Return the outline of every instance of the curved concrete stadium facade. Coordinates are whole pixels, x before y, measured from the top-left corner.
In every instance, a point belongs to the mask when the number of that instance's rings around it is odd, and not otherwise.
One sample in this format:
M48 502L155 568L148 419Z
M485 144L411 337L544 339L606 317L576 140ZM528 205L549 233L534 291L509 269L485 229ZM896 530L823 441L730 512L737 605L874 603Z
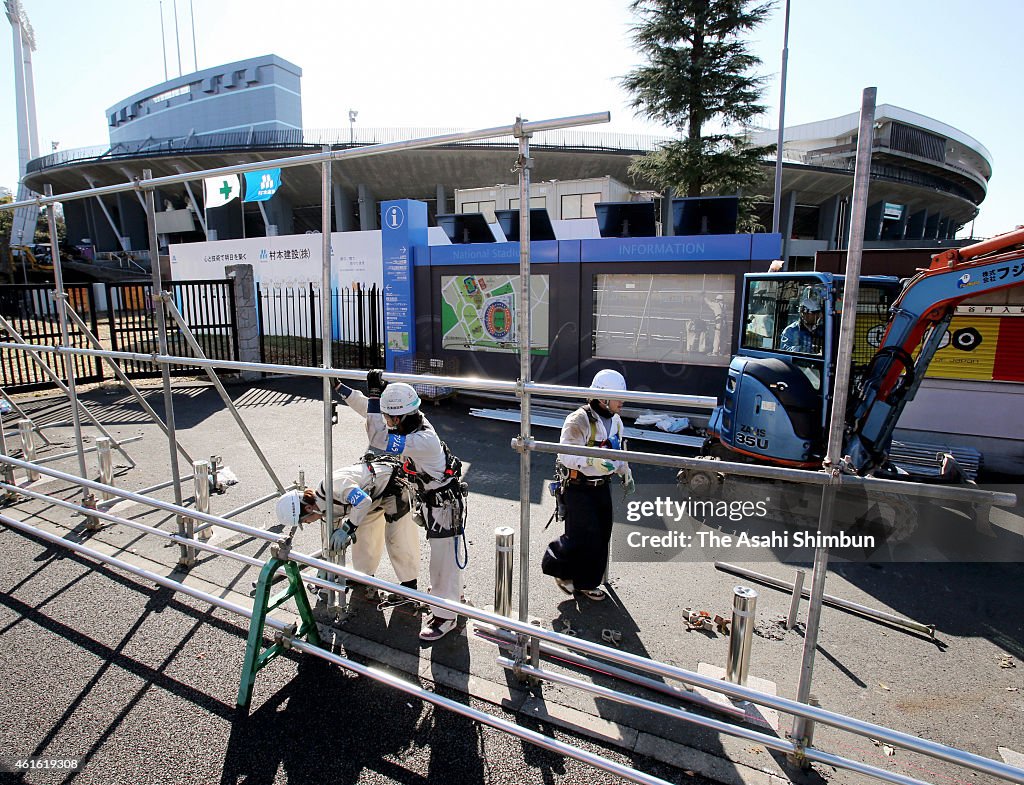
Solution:
M182 76L137 93L107 109L110 143L96 147L61 151L30 161L25 184L40 193L46 183L58 194L132 180L148 169L159 176L303 154L330 146L337 149L436 135L453 129L375 129L303 130L301 118L301 68L272 54ZM980 143L951 126L894 106L883 105L877 108L866 246L943 247L976 215L992 171L991 157ZM333 167L334 231L378 228L380 200L409 197L427 202L430 215L454 211L454 190L514 182L515 139L507 138L335 162ZM786 129L781 228L789 258L812 257L816 251L842 247L850 198L858 121L855 114ZM170 187L158 193L158 208L181 216L167 242L297 233L320 229L320 171L315 166L285 169L280 190L267 202L230 205L209 211L203 227L202 183ZM630 159L657 147L659 138L568 130L538 135L531 142L534 182L611 177L639 191L653 192L653 186L629 176ZM147 249L144 210L133 193L65 202L69 241L75 245L87 240L98 252ZM771 227L772 160L768 160L762 195L768 199L759 212L763 225ZM757 145L774 143L776 131L766 131L751 138Z

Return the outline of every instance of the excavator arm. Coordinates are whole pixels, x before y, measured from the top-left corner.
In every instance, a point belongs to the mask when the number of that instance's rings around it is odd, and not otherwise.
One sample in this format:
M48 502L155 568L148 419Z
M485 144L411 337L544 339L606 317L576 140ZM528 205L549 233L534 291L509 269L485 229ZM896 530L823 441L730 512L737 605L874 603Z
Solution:
M847 416L847 433L843 453L849 457L848 470L865 475L884 462L897 421L907 403L912 400L935 353L958 304L965 300L982 294L1024 285L1024 227L974 245L949 250L934 256L931 265L909 281L893 305L887 329L878 349L851 398Z

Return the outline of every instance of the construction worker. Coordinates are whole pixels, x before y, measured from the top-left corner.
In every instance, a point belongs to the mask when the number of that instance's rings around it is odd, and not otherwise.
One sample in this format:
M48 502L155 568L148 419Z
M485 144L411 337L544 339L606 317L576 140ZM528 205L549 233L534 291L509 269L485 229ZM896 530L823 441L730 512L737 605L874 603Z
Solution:
M599 586L606 571L613 518L610 484L613 477L620 477L628 494L636 491L629 465L625 461L558 453L556 467L564 510L564 534L549 544L542 561L542 571L555 579L557 587L570 595L577 591L591 600L601 601L607 596ZM560 443L625 450L622 421L619 414L624 403L610 396L593 399L567 416L562 427ZM612 393L627 390L625 379L617 370L603 369L595 375L591 387Z
M402 470L401 462L390 456L366 454L359 462L334 470L332 493L335 528L330 539L330 550L336 553L351 545L354 570L370 575L375 574L386 546L398 583L407 588L418 590L419 548L417 528L412 516L411 485ZM284 527L321 519L327 509L327 495L323 482L316 491L311 488L289 491L280 497L276 506L277 519ZM376 598L376 590L367 586L367 598Z
M823 307L821 299L813 296L805 295L800 301L798 310L799 314L798 318L783 329L780 338L780 347L783 351L822 355L823 348L824 328Z
M464 532L467 488L461 479L461 462L452 456L420 409L421 401L413 386L402 383L388 384L382 380L380 371L370 371L367 376L368 397L338 382L336 389L352 409L365 418L368 441L371 448L402 459L404 470L415 488L420 524L425 527L430 550L430 594L457 602L462 598L463 574L467 556ZM432 605L419 636L426 643L438 640L457 627L457 617L454 612Z

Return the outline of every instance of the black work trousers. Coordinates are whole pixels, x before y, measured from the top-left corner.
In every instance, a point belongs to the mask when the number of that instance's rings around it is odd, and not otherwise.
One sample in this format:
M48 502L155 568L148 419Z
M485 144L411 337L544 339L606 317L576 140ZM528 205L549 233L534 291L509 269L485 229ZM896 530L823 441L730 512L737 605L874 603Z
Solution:
M542 561L542 571L548 575L573 582L576 589L585 590L597 588L602 581L606 569L613 519L613 510L609 482L599 486L580 484L567 484L564 491L565 525L564 534L549 544Z

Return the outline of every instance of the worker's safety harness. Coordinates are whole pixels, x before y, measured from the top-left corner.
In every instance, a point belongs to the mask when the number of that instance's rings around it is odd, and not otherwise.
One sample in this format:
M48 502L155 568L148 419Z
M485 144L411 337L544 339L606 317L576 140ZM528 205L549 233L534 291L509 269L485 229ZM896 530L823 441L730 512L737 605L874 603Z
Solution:
M571 469L563 465L556 456L555 463L555 472L556 480L550 484L549 491L555 499L555 508L545 527L546 530L554 520L565 521L565 512L564 496L567 485L601 486L609 482L607 477L590 478L582 472L576 469ZM607 438L598 443L596 439L598 416L592 409L591 404L586 404L582 408L588 417L589 433L586 446L604 448L616 446ZM625 450L624 442L620 437L619 441Z
M403 464L397 457L384 454L367 453L360 460L365 465L373 481L370 487L371 495L374 507L381 507L388 522L397 520L409 513L412 507L410 501L408 491L412 483L403 470ZM340 499L332 493L332 498L338 517L344 518L349 514L352 505L348 496ZM375 492L377 485L377 478L380 471L389 471L389 478L385 486L379 493ZM383 502L390 497L394 500L394 510ZM322 484L317 495L324 499Z
M468 485L462 480L462 462L449 448L445 442L440 441L446 463L441 477L436 478L416 468L412 461L407 459L403 465L403 475L417 487L418 510L414 511L414 517L426 530L428 539L453 537L456 551L456 560L460 568L464 568L469 559L464 535L467 512ZM460 539L462 552L460 556Z

